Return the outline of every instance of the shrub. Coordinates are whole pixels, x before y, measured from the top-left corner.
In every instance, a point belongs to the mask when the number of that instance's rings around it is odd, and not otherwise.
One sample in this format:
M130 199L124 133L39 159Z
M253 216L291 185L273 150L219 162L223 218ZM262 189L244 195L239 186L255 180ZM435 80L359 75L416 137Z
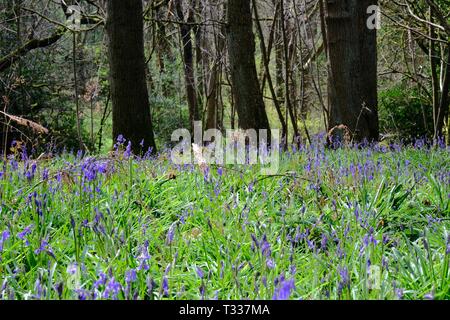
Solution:
M432 135L433 124L432 107L424 98L420 96L416 89L410 89L403 85L400 85L384 91L379 94L379 108L380 132L384 135L391 136L398 140L402 139L406 142L411 142L417 138L428 137ZM426 121L424 121L424 111Z

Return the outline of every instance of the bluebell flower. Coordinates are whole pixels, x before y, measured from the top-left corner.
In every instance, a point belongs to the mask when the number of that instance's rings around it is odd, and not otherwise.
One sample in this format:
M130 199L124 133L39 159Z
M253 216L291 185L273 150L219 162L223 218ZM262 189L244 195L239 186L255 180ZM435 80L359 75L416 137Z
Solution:
M382 238L382 242L385 246L386 245L389 243L390 239L388 235L387 234L383 234Z
M204 299L205 291L205 286L203 282L202 283L199 288L199 291L202 297L202 299Z
M271 248L269 242L267 241L267 237L268 236L264 235L262 240L260 244L262 253L264 256L269 257L271 254Z
M155 289L156 284L153 279L149 276L148 275L146 279L147 289L147 294L150 296L152 296L153 292L154 287Z
M138 270L148 270L149 268L148 261L149 261L151 257L148 252L148 245L146 242L142 247L141 245L140 253L138 257L137 258L138 263L139 261L139 265L137 269Z
M107 277L105 273L101 272L100 272L98 280L94 282L94 287L97 288L102 285L105 285L107 280Z
M273 300L288 300L291 296L292 292L295 290L295 284L294 280L284 280L280 282L278 287L276 288L274 293Z
M44 294L44 289L39 278L36 279L34 290L35 288L35 298L37 299L41 299Z
M31 169L29 172L28 169L25 173L25 177L26 177L28 181L30 181L34 178L37 167L36 163L34 162L33 161L31 168Z
M76 292L78 296L78 300L83 301L87 300L89 296L89 293L85 290L79 289L74 291Z
M204 275L203 270L201 268L197 267L196 266L196 270L197 276L201 279L203 279Z
M106 285L105 290L103 293L103 298L108 299L108 298L117 299L118 295L120 292L122 288L122 286L116 281L114 277L111 277L109 281L108 281Z
M53 251L48 242L48 239L41 239L41 242L39 248L38 248L33 252L37 255L41 253L42 252L46 252L53 257L54 257L54 255Z
M11 159L10 163L12 171L14 171L18 170L18 163L15 159Z
M338 269L339 277L340 278L338 288L338 293L341 294L342 290L345 288L350 288L350 278L348 270L346 267L344 267Z
M69 273L71 275L77 274L76 273L78 269L78 264L76 263L72 263L68 265L67 269L67 273Z
M394 292L396 296L399 300L402 300L404 296L404 290L400 288L396 288L395 287Z
M450 234L447 238L446 249L446 255L450 255Z
M131 141L129 141L125 151L124 154L125 159L127 159L132 155L132 151L131 147L132 145Z
M295 265L291 265L289 271L291 275L295 275L297 271L297 269Z
M267 288L267 277L265 276L263 276L261 280L263 285Z
M17 237L22 240L25 241L27 247L29 244L28 239L25 237L28 235L32 232L33 225L28 225L30 226L25 227L25 229L17 234Z
M167 245L171 245L174 239L175 232L176 222L172 224L169 229L166 238L166 243Z
M42 175L42 179L44 180L48 180L49 176L49 171L46 167L43 171Z
M214 193L217 198L219 196L221 191L220 188L219 183L217 182L214 187Z
M58 295L59 299L62 299L62 296L64 287L64 283L62 282L57 282L59 283L55 284L54 288Z
M224 276L224 272L225 264L223 260L219 263L221 264L220 273L220 277L222 280Z
M96 171L102 174L104 174L108 172L108 165L109 165L107 161L102 161L104 162L97 162L95 168Z
M125 279L126 283L131 283L136 281L137 279L137 274L136 269L131 269L127 271L126 270Z
M425 295L424 294L424 299L427 300L434 300L434 293L432 292L430 293L429 293Z
M0 240L0 252L4 251L3 250L3 246L6 241L10 238L10 234L9 230L4 230L1 235Z
M73 229L75 229L76 225L75 221L72 215L70 218L70 223Z
M312 240L306 239L307 244L310 250L315 250L316 246L314 242L314 240Z
M259 249L259 242L254 234L251 234L252 241L255 247Z
M169 285L168 278L166 277L163 278L162 286L163 294L164 296L168 296L169 294Z
M207 165L207 167L205 167L203 171L204 179L205 183L209 183L210 179L210 169Z
M116 141L118 142L116 143L123 144L124 144L126 140L126 138L125 140L122 134L119 134Z
M326 250L327 246L328 239L326 235L327 234L322 234L321 244L321 248L322 250Z

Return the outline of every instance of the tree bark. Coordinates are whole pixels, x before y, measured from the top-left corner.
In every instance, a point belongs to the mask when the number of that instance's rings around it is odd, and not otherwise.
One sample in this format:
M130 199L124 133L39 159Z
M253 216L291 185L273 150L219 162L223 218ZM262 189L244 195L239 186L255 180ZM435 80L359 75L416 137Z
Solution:
M329 131L341 125L345 125L351 131L353 140L358 141L366 140L376 142L379 138L379 130L377 104L377 60L376 29L371 30L367 26L367 20L369 16L366 11L369 6L378 4L376 0L326 0L326 28L329 63L329 94L330 114ZM337 131L338 136L343 133Z
M257 76L255 57L255 40L252 28L251 0L228 0L228 30L227 34L228 44L228 53L230 62L232 87L234 93L235 101L234 101L239 118L238 123L240 128L245 129L270 129L268 118L265 109L263 98Z
M225 29L222 35L220 32L217 36L216 52L215 54L216 56L213 62L214 63L212 68L211 73L209 80L208 91L206 101L206 116L205 129L223 129L221 118L223 112L219 102L221 87L221 79L223 68L223 56L222 56L225 46L225 39L223 35L225 34Z
M141 0L108 0L107 5L107 31L109 39L109 53L110 75L111 98L113 109L113 142L121 134L132 143L132 148L135 153L146 151L150 147L156 152L149 102L148 90L146 81L143 27L143 6ZM139 144L144 140L143 149Z
M195 74L193 60L193 48L191 34L191 26L187 23L180 23L180 30L183 49L182 47L184 66L185 82L187 99L189 110L189 114L191 133L194 129L194 122L201 120L198 105L196 88L195 79ZM180 22L184 22L184 17L182 5L182 0L175 0L175 9L176 15Z
M263 84L267 78L267 80L275 108L276 109L281 126L281 131L282 141L287 142L287 138L288 130L287 124L283 116L281 108L279 99L282 93L282 65L278 66L278 60L276 64L277 76L276 74L278 94L275 90L270 72L270 53L267 52L264 37L263 31L259 20L259 16L258 11L256 5L256 0L252 0L256 23L256 25L260 39L260 46L261 50L264 69L265 71L263 79ZM277 16L278 17L277 13L279 8L279 4L276 4L275 15L275 19L274 24L272 29L275 33L275 27L278 22ZM287 143L284 143L284 147L287 147ZM279 74L281 78L281 82L279 79ZM264 86L262 86L262 90L264 90ZM276 54L277 58L278 59L278 54Z
M159 67L159 72L161 76L163 76L162 92L164 97L169 97L171 93L175 90L175 85L173 80L171 76L165 76L167 72L166 67L166 62L170 64L175 64L175 58L171 50L170 44L167 38L166 29L165 23L161 21L156 21L156 51L157 63ZM164 15L163 8L159 6L155 10L155 15L158 20L164 20Z
M450 90L450 44L447 50L444 49L444 51L447 51L447 60L445 64L444 77L439 106L437 113L436 125L435 130L434 139L442 138L443 134L444 124L444 120L448 117L450 100L449 94Z
M281 24L281 28L283 43L283 54L285 70L284 76L285 76L284 82L285 90L285 105L293 127L294 135L294 141L297 141L299 144L301 138L297 123L297 119L294 115L293 108L291 101L290 90L290 71L289 46L287 37L285 17L284 6L284 0L280 0L281 6L281 18L280 20Z

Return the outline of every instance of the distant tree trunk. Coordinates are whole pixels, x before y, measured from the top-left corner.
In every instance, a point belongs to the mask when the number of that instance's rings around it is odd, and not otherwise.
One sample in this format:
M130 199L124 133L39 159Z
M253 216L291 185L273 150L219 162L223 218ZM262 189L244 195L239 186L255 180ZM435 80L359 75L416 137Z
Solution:
M132 148L135 153L142 151L140 144L144 139L144 152L151 146L155 152L156 150L153 132L145 70L144 42L143 31L143 6L141 0L108 0L107 5L107 31L109 39L109 52L111 99L113 107L113 142L121 134L132 143Z
M182 4L182 0L175 0L175 9L176 15L180 22L180 30L183 48L182 48L184 64L185 82L187 99L189 110L189 115L191 132L193 132L194 122L201 120L198 105L196 89L194 68L193 59L193 48L191 34L191 27L188 23L184 23L184 17ZM192 11L192 8L188 9Z
M206 103L206 116L205 129L222 129L220 103L219 99L220 97L221 79L223 59L222 55L225 45L225 40L221 33L217 37L217 41L216 56L214 60L209 80L207 96Z
M166 98L172 93L175 87L174 82L172 76L166 76L167 72L166 67L166 62L172 65L175 61L175 58L172 53L170 44L167 38L165 22L157 21L156 24L156 51L157 61L159 68L159 72L162 77L163 75L163 81L162 88L163 94ZM157 20L164 20L164 13L162 7L158 7L155 13Z
M446 51L447 53L447 60L445 64L444 71L444 75L442 88L440 100L436 117L436 122L434 138L435 140L443 136L444 122L448 116L449 112L450 96L449 98L450 86L450 44L447 51L444 49L444 56Z
M261 90L264 90L266 79L272 97L274 106L277 112L281 127L281 136L285 149L287 146L287 141L288 129L287 122L284 117L281 109L280 102L282 91L282 83L283 79L282 74L282 59L279 67L278 65L278 60L276 66L277 76L276 74L277 82L277 86L278 94L276 91L272 79L270 71L270 52L273 44L272 43L276 38L275 33L277 24L280 19L277 19L280 6L280 3L274 3L276 7L275 10L274 21L269 39L268 49L266 49L265 41L257 7L256 0L252 0L253 7L260 43L260 47L262 55L262 61L264 69L264 74L262 82ZM278 59L278 55L276 51L277 60ZM277 40L275 40L276 44L277 46Z
M301 138L297 123L297 119L294 115L293 108L291 101L290 90L290 70L289 47L286 29L287 29L286 25L287 21L285 21L284 0L280 0L281 5L280 9L281 15L281 28L283 43L283 54L285 70L284 76L285 76L284 84L285 86L285 103L287 111L286 119L290 117L293 128L294 134L294 141L297 141L299 144ZM288 141L285 142L288 143Z
M261 91L258 81L255 60L255 40L252 28L252 17L250 4L251 0L228 0L228 31L227 35L228 41L228 51L230 63L232 81L235 100L235 104L239 119L238 123L240 128L245 129L270 129Z
M191 8L188 20L189 23L195 23L198 19L198 23L193 28L195 39L195 48L196 66L196 70L197 98L198 107L200 112L203 108L203 97L206 91L206 84L205 67L208 63L208 56L204 54L204 50L206 50L206 30L204 26L202 21L204 14L204 10L202 0L197 0L191 4ZM198 18L194 18L195 14Z
M283 49L284 51L283 44L283 37L282 20L284 17L284 12L281 12L281 10L278 10L279 15L278 13L275 17L276 20L275 25L275 40L274 38L275 46L275 67L277 95L278 100L283 100L284 94L284 86L283 65L283 60L284 56ZM281 4L281 1L277 0L277 2ZM284 105L286 108L286 104L284 100Z
M288 143L289 128L288 121L289 123L288 104L286 99L285 90L285 79L283 75L284 53L283 31L284 7L282 1L276 0L277 5L279 6L279 10L276 10L274 18L275 20L275 32L274 36L275 48L275 60L276 82L276 97L278 101L284 101L285 113L285 121L284 118L282 122L282 127L284 132L282 136L284 145L287 149Z
M351 132L355 141L361 141L365 139L376 142L379 138L379 130L377 104L377 60L376 29L371 30L367 26L368 17L367 10L369 6L378 4L376 0L326 0L326 23L327 43L329 62L329 89L330 119L329 126L330 130L340 125L346 125ZM334 134L339 134L337 130Z

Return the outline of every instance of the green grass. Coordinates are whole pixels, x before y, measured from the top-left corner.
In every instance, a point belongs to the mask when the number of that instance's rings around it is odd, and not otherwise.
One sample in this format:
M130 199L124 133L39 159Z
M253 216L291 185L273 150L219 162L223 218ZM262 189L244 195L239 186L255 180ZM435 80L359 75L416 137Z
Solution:
M278 175L271 177L259 176L259 166L225 167L221 176L216 166L209 167L209 177L196 166L176 167L163 155L153 159L124 159L122 155L112 158L81 158L68 154L48 160L7 161L1 165L0 192L1 199L0 232L3 237L0 247L0 296L4 299L50 299L107 298L130 299L273 299L275 292L284 291L292 299L450 299L449 249L450 209L450 153L443 149L354 150L346 149L331 151L316 146L297 153L283 154ZM369 277L375 275L378 286L370 286ZM288 289L288 280L293 280L296 288ZM125 275L136 269L136 279ZM28 235L19 234L31 225ZM37 165L33 175L33 162Z

